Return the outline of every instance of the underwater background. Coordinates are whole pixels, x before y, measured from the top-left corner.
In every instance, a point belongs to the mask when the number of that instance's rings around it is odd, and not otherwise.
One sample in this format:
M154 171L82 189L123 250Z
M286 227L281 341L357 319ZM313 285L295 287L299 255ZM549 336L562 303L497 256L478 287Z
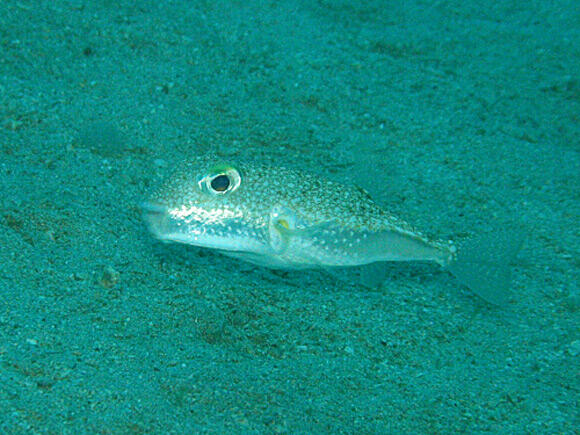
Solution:
M580 346L580 6L576 0L503 2L398 0L166 1L2 0L0 8L0 432L8 434L291 433L579 433ZM388 264L385 283L373 290L320 272L275 272L200 249L159 244L145 229L139 205L176 164L206 152L227 159L249 159L296 167L366 189L382 206L434 237L460 241L506 229L527 237L512 267L510 302L497 308L474 297L448 273L426 264Z

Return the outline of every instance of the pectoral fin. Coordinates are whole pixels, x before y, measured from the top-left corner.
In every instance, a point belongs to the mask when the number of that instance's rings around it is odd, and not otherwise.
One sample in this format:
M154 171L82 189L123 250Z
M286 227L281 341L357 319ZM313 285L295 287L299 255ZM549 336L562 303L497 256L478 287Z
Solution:
M299 246L301 249L300 254L306 262L314 265L318 262L309 256L307 247L316 248L317 245L329 232L336 231L334 224L330 223L326 223L318 225L308 226L306 222L302 221L291 209L285 207L277 206L272 209L269 219L269 225L270 247L278 254L283 254L290 244L293 243L295 248Z
M278 254L282 254L287 248L291 238L293 237L296 231L297 219L295 213L286 207L276 206L271 210L269 218L269 225L270 247Z

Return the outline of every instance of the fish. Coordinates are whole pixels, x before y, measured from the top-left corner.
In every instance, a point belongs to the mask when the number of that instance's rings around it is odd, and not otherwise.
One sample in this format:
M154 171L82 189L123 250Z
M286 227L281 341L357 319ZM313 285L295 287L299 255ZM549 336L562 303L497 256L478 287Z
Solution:
M186 161L142 204L143 218L151 234L162 242L183 244L212 249L228 256L273 269L291 270L349 268L377 263L409 261L432 262L447 270L479 297L494 305L505 305L509 282L509 256L513 255L510 240L496 237L486 241L478 240L458 250L452 241L432 240L375 202L368 192L357 186L328 179L320 173L263 163L223 161L212 155L198 155Z

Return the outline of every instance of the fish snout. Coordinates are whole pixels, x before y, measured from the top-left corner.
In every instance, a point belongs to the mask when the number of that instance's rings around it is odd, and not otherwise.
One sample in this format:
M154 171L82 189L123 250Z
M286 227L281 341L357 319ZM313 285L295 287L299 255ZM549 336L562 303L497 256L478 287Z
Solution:
M157 238L163 240L170 231L172 225L175 226L175 223L170 223L174 220L169 216L167 207L161 204L153 202L143 202L140 206L142 213L142 217L146 224L149 231Z

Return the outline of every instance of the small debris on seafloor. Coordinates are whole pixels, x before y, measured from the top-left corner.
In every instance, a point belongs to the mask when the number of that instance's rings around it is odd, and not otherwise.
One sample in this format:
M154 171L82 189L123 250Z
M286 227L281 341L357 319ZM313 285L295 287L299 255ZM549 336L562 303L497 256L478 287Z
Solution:
M98 280L98 282L102 287L107 288L112 288L116 286L120 279L120 272L116 271L113 267L107 265L103 270Z

